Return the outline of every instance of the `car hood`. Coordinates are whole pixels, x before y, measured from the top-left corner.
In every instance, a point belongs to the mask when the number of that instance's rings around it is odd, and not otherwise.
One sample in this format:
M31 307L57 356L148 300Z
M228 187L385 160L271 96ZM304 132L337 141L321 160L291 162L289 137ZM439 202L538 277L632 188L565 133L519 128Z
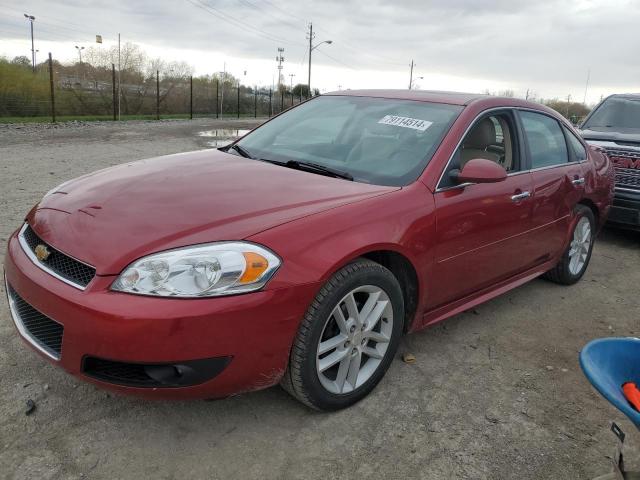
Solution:
M100 275L117 274L132 261L150 253L192 244L226 240L240 240L283 223L336 207L393 191L399 188L369 185L286 168L213 150L206 150L151 159L121 165L96 172L65 183L48 194L30 213L28 219L33 228L42 239L61 251L94 266Z
M615 143L619 143L623 146L626 144L638 144L635 146L640 146L640 132L636 129L624 129L620 131L612 131L607 128L602 128L594 127L594 129L586 129L580 130L580 133L586 141L593 140L610 141Z

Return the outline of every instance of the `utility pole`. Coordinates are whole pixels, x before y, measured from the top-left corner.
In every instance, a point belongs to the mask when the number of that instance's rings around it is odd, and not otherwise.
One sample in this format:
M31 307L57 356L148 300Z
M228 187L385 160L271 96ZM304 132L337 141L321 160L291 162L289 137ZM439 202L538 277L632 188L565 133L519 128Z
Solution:
M309 26L308 38L309 40L308 64L308 94L310 98L312 96L311 89L311 68L312 54L313 48L312 44L314 36L312 24L310 21Z
M583 103L584 104L586 105L586 101L587 93L589 85L590 77L590 69L589 67L587 74L587 78L586 83L584 96Z
M312 23L309 23L309 30L307 36L309 43L309 48L308 57L309 55L308 64L308 94L310 98L312 96L311 87L311 69L312 51L324 43L328 44L332 44L332 40L326 40L319 43L313 46L313 39L315 38L315 34L313 32Z
M410 75L409 90L411 90L413 81L413 76L414 62L412 59L410 66Z
M278 68L278 81L277 83L278 87L278 91L281 87L282 75L283 63L285 59L283 55L284 51L284 48L278 46L276 60L278 63L277 70Z
M223 65L223 69L221 81L222 81L222 86L220 100L220 112L223 117L224 115L223 107L224 103L224 95L226 76L226 62L224 62Z
M289 74L291 80L290 81L290 89L293 94L293 77L296 75L294 74Z
M525 100L528 100L529 98L529 89L527 89L526 93Z
M569 114L570 106L571 95L569 94L567 97L567 105L566 118L569 118Z
M52 122L54 123L56 122L55 111L55 106L54 85L53 68L52 57L51 52L49 52L48 61L49 68L50 88L51 110Z
M29 15L25 13L24 16L30 23L31 41L32 63L32 69L35 74L35 71L36 63L35 57L34 36L33 23L35 20L35 16L31 15Z
M121 119L121 98L122 94L121 83L121 36L118 32L118 121L122 120Z

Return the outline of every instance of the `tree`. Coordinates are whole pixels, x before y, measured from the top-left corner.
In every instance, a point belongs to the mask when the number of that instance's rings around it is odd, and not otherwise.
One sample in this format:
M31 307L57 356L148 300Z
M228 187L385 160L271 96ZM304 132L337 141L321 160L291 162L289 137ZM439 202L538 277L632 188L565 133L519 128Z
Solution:
M293 94L296 96L308 97L308 94L309 90L307 85L299 83L294 86L293 90Z
M303 98L308 98L309 96L309 92L308 85L299 83L293 87L293 92L294 96L299 97L301 94ZM319 89L315 88L313 90L313 95L315 96L320 95L320 93Z
M543 101L542 103L555 110L574 123L576 123L586 116L590 110L587 106L579 102L569 102L556 99Z
M32 66L32 62L28 57L24 56L15 56L11 62L12 64L21 66L30 67Z

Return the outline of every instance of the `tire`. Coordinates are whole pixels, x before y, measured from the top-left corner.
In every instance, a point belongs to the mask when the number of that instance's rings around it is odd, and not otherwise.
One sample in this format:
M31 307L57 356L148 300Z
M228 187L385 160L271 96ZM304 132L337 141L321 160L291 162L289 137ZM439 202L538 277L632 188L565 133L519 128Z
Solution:
M281 383L284 389L301 402L314 409L329 411L345 408L359 401L371 392L384 375L395 355L403 332L404 306L401 288L396 278L386 267L369 260L361 259L344 267L331 277L316 296L302 321L293 344L287 369ZM328 364L333 366L322 371Z
M559 262L554 268L545 274L545 277L556 283L564 285L570 285L574 284L580 280L584 274L588 266L591 256L593 248L595 236L595 218L591 209L583 205L577 205L574 210L574 220L571 241ZM583 243L579 251L577 253L574 249L580 241L582 229L585 225L585 221L588 223L589 233L589 245L585 248ZM575 259L577 254L582 255L582 261L578 269Z

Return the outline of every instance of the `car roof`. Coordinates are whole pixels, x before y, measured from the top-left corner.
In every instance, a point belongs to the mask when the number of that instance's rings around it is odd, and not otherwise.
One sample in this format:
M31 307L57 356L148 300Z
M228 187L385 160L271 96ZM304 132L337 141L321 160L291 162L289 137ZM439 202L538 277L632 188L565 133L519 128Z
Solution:
M454 105L467 105L473 101L481 98L490 97L489 95L458 92L420 90L396 89L360 89L358 90L345 90L330 92L322 95L343 96L351 96L385 98L423 101L427 102L453 104Z
M363 89L361 90L345 90L330 92L322 95L325 96L352 96L408 100L464 106L470 105L472 103L479 103L488 108L497 107L521 107L534 109L549 112L553 111L544 105L525 100L509 97L503 97L485 94L443 91L416 90L398 89Z
M619 94L613 94L606 98L622 98L639 99L640 97L640 93L623 93Z

